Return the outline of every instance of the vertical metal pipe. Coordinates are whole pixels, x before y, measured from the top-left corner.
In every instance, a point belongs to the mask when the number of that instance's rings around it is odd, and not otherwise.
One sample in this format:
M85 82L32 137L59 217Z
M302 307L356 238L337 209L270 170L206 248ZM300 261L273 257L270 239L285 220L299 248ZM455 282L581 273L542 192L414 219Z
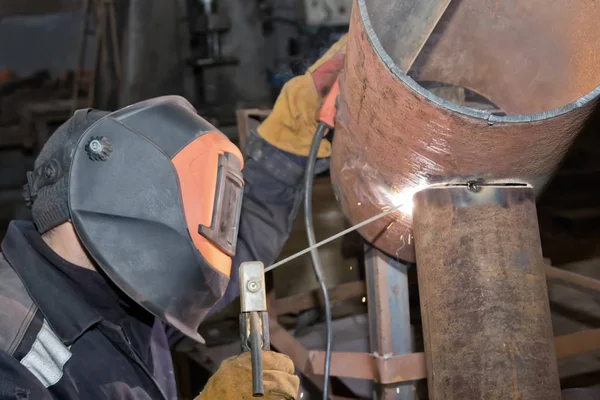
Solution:
M415 243L430 398L435 400L504 399L561 399L544 269L533 189L526 187L495 186L477 187L455 186L425 189L416 194L413 216Z
M386 357L411 353L413 348L410 320L407 271L407 266L387 256L376 248L366 248L365 257L368 304L370 339L371 351L379 357ZM378 400L413 400L415 396L415 385L413 381L387 385L378 385L375 389L374 398Z

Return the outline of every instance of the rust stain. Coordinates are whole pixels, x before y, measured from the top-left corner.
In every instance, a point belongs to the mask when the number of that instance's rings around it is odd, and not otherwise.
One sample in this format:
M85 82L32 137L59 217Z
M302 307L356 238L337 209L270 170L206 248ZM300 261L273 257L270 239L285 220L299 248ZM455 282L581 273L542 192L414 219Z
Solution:
M546 284L544 278L531 281L526 278L533 273L543 275L544 264L537 224L534 191L530 188L487 186L475 194L466 187L442 187L425 189L415 195L414 230L418 270L418 281L422 315L429 317L430 325L423 325L425 351L427 362L429 394L431 398L451 400L466 399L531 399L560 400L560 389ZM527 265L516 267L510 254L517 248L526 254ZM464 207L465 202L471 203L476 200L476 206Z
M500 4L500 0L496 0L495 3L494 9L492 13L492 17L496 18Z
M512 381L512 400L520 400L520 396L518 384L518 378L516 361L515 356L515 351L510 343L504 346L507 347L508 353L511 361Z

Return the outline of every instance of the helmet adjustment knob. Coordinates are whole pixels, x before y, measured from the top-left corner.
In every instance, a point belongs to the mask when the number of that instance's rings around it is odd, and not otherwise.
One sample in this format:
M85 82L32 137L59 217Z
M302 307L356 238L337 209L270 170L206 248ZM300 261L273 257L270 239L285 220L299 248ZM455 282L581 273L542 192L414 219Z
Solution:
M85 149L89 157L93 161L106 161L112 152L112 147L110 141L106 137L100 136L91 137L90 141L86 144Z

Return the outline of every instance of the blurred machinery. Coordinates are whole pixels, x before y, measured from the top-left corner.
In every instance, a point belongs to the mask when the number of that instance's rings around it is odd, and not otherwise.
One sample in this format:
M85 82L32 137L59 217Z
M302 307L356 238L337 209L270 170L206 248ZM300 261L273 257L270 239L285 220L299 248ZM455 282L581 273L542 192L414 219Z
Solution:
M216 0L188 0L187 18L189 22L191 53L192 57L188 60L188 64L193 68L196 85L196 101L200 104L206 104L205 83L206 75L204 71L209 68L232 66L239 64L239 59L234 56L227 56L222 54L222 35L230 29L231 23L229 16L223 6L223 2L219 2Z
M352 7L352 0L303 0L303 6L302 13L305 23L312 26L348 26L350 19L350 15Z

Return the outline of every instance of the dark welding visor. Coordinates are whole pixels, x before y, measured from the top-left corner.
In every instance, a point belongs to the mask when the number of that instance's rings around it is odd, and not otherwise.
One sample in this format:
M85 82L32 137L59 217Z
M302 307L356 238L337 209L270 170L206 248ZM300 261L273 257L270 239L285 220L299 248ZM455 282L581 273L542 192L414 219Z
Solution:
M198 227L198 232L225 253L231 256L235 255L237 240L240 216L242 204L244 183L241 171L241 164L238 158L230 153L219 154L219 161L214 203L210 228L200 224Z

